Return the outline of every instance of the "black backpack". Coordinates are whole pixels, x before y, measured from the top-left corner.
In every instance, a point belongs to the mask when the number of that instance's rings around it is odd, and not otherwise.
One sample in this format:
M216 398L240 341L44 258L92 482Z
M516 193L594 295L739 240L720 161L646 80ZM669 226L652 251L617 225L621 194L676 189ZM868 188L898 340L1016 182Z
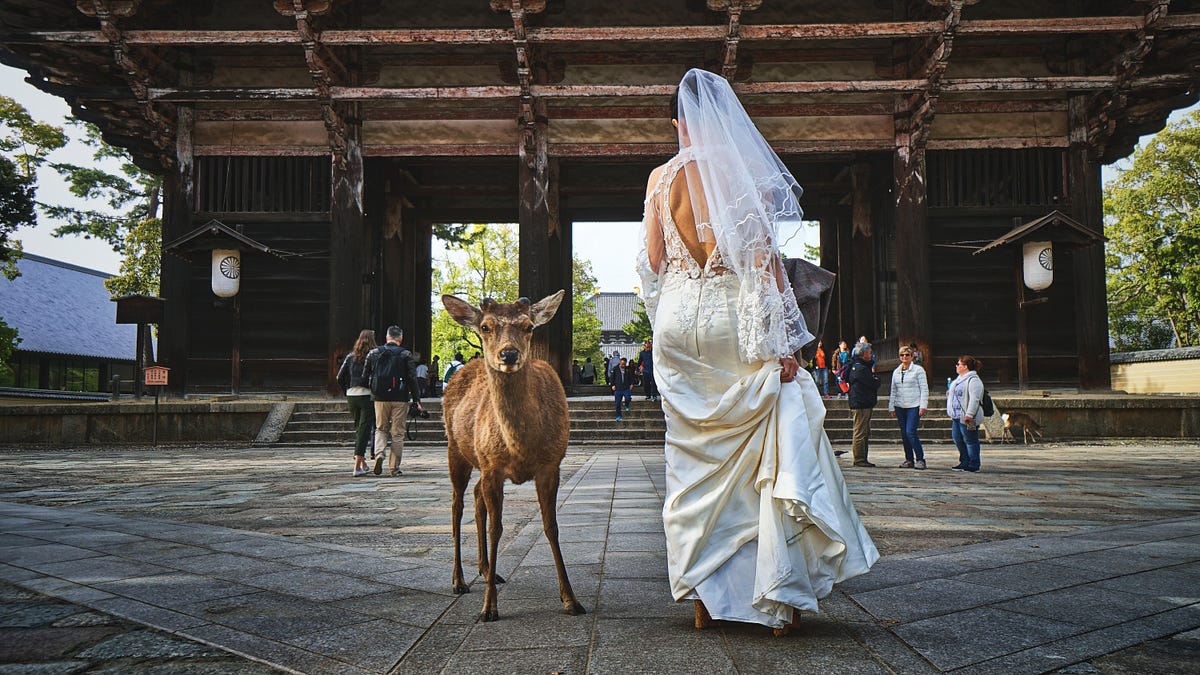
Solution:
M995 412L995 407L989 393L985 388L981 402L981 406L984 416L987 417L993 416Z
M404 350L395 350L385 347L381 347L370 379L370 388L374 397L378 400L405 400L408 395L408 386L404 376L404 363L408 357L408 352Z

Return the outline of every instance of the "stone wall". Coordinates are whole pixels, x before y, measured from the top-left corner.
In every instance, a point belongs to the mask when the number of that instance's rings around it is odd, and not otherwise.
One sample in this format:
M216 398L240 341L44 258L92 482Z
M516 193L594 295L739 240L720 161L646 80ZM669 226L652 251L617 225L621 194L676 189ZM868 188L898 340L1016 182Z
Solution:
M68 445L95 444L132 444L151 443L154 431L154 400L138 402L113 403L109 402L37 405L23 404L0 406L0 446L35 444ZM272 402L262 401L211 402L168 401L159 403L158 440L165 443L194 442L249 442L254 440L272 408Z
M1114 390L1140 394L1171 393L1200 394L1200 347L1116 353L1111 355L1112 386Z

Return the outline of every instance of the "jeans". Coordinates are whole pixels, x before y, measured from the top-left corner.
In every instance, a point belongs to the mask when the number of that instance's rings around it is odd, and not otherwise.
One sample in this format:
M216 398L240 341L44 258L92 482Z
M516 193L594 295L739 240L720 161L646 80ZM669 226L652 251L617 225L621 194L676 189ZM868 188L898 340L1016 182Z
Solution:
M919 408L906 408L896 407L894 411L902 436L903 447L906 461L911 462L924 460L923 447L918 436L918 428L920 419Z
M615 411L617 417L622 417L622 398L627 406L630 405L632 398L630 389L626 388L627 389L618 389L614 391Z
M366 450L371 443L371 436L375 423L374 407L370 394L361 396L348 396L347 399L350 412L355 422L355 456L365 456Z
M980 445L978 427L970 428L959 419L952 419L952 437L958 449L961 469L978 470L980 466Z
M642 377L644 391L647 399L655 398L659 397L659 393L652 370L644 370Z
M818 388L819 393L823 396L829 395L828 386L828 368L816 368L814 371L814 378Z

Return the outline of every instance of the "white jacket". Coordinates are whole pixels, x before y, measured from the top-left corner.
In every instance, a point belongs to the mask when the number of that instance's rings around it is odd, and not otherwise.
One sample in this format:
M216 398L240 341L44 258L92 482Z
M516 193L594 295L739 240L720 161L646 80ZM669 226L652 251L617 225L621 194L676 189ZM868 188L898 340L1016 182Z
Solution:
M907 371L902 370L902 366L897 366L892 375L888 406L889 413L896 408L918 408L927 409L929 393L927 379L924 369L920 365L912 364Z

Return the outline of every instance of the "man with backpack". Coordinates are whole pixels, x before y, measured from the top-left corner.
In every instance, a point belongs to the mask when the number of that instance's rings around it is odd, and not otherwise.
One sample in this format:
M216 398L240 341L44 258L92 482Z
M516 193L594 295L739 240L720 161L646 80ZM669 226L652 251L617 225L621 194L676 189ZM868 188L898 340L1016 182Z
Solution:
M402 458L406 420L411 405L418 411L422 410L417 383L416 369L411 352L401 346L404 331L394 324L387 329L386 343L368 353L364 369L364 377L369 382L376 415L374 475L381 474L384 453L390 446L389 473L393 477L403 474L399 468Z

